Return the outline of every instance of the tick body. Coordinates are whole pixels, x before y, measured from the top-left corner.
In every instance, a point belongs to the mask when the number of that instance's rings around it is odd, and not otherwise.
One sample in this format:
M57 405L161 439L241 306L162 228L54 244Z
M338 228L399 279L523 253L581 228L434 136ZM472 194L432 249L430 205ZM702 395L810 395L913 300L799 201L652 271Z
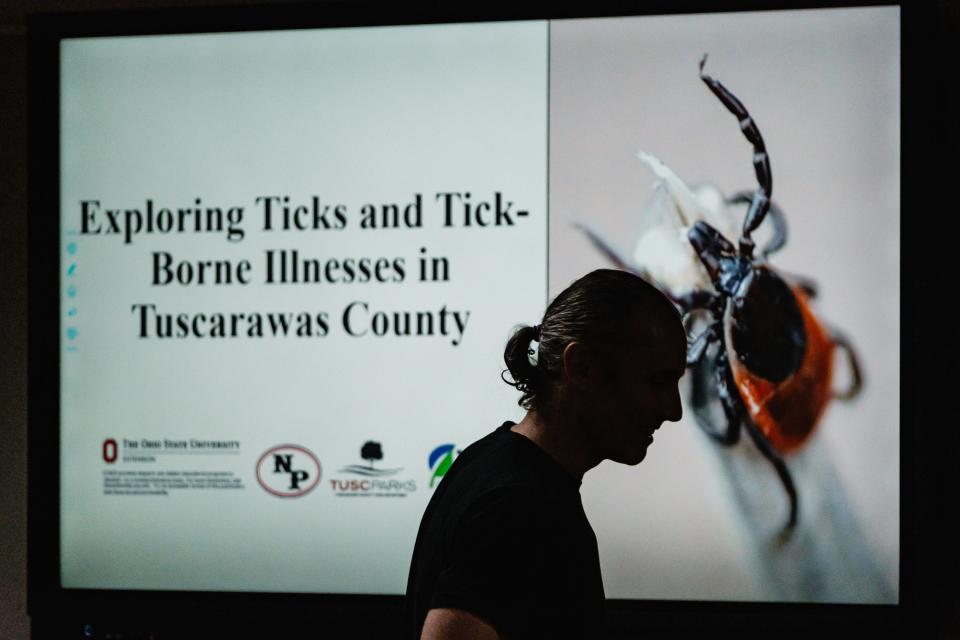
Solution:
M801 449L810 437L832 398L851 399L862 389L861 370L853 346L841 333L828 327L812 309L818 286L806 277L779 272L768 259L788 242L785 213L772 201L773 186L770 159L758 125L741 101L717 80L704 73L705 55L700 62L700 79L737 120L741 131L753 148L752 162L758 185L753 191L742 191L725 200L726 207L747 206L736 244L704 219L706 215L691 220L691 213L708 214L717 221L717 211L696 210L696 194L659 162L644 152L638 157L654 170L669 193L689 245L683 249L695 263L681 273L695 273L682 291L675 285L684 279L661 264L640 262L624 257L587 225L580 227L612 262L654 283L682 310L688 330L687 367L692 370L689 401L699 427L722 446L737 444L743 429L774 469L789 498L788 529L797 524L799 497L784 456ZM843 391L834 390L834 357L841 351L846 354L851 384ZM772 226L770 238L759 251L752 235L766 221ZM722 413L712 409L719 402Z

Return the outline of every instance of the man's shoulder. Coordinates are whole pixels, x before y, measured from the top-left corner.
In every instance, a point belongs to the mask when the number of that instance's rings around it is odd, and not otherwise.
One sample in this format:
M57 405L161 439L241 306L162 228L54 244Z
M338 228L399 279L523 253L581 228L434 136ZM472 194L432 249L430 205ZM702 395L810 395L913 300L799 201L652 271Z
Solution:
M523 436L510 430L509 422L465 448L454 462L444 481L444 493L450 492L452 498L459 500L466 498L507 506L514 503L521 504L538 501L557 492L558 486L556 470L549 468L552 463L543 459L545 454Z
M499 430L465 449L444 481L443 495L438 496L438 514L453 527L453 538L460 541L489 536L493 539L517 536L541 535L549 537L551 531L570 531L572 521L580 517L579 494L574 482L558 476L560 472L550 467L555 463L543 459L544 454L523 436L509 431Z
M438 486L422 521L407 590L413 619L419 626L430 609L454 608L473 613L503 632L517 637L558 636L565 630L578 636L602 617L603 594L594 539L579 502L579 483L571 477L537 445L504 426L464 449ZM556 626L558 633L546 632Z
M549 491L531 482L503 483L483 490L463 508L453 539L461 542L468 542L474 539L485 540L519 539L528 537L546 539L560 532L568 532L573 513Z

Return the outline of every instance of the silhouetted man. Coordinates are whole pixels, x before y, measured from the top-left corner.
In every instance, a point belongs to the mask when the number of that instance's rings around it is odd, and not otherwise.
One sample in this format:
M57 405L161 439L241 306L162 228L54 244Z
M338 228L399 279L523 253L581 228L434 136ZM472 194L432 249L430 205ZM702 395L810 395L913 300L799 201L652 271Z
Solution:
M606 459L633 465L643 460L660 424L681 418L678 382L685 369L687 339L677 310L658 290L641 279L623 271L597 270L576 281L553 300L539 325L519 328L508 342L504 357L513 384L522 394L519 402L528 412L519 424L508 422L464 450L439 485L426 510L417 537L407 587L407 638L541 638L601 636L604 628L604 594L595 535L583 511L579 490L584 473Z

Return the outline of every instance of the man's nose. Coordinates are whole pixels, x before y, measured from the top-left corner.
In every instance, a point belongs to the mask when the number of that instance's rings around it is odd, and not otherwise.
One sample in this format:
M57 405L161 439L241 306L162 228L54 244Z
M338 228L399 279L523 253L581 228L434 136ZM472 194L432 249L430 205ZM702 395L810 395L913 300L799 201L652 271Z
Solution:
M665 412L665 420L672 422L678 422L682 417L683 412L682 408L682 404L678 385L677 387L673 388L672 393L670 393Z

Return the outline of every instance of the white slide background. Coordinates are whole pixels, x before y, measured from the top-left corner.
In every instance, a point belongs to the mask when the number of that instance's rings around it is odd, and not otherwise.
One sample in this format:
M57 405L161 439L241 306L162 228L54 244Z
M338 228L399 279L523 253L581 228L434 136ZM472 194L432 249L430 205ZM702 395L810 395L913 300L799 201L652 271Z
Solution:
M62 580L64 587L384 593L403 593L416 529L430 493L427 456L435 446L450 442L461 448L519 413L515 392L500 381L503 346L513 325L538 321L546 300L547 24L512 23L71 40L62 45L62 176L61 191L63 338L61 393ZM148 302L169 313L327 312L330 332L324 337L138 338L139 322L130 305ZM140 234L128 245L117 235L80 235L80 200L97 199L105 209L143 208L148 197L159 206L244 206L244 239L230 243L224 233ZM266 249L295 249L308 258L405 258L406 278L402 283L264 285L264 253ZM451 337L350 337L341 327L341 313L351 301L366 301L372 311L470 311L461 345L451 345ZM171 490L168 495L103 495L103 471L114 470L233 471L245 487L232 490ZM254 470L261 454L282 443L312 450L323 468L320 484L299 498L277 498L260 488ZM253 281L250 285L151 286L151 251L169 251L178 260L249 259ZM294 205L308 203L312 196L347 208L345 229L265 232L253 199L265 195L288 195ZM405 497L337 497L329 483L343 466L361 463L360 448L367 439L381 442L384 456L377 466L402 470L392 477L416 484ZM474 203L498 193L529 215L508 226L445 227L436 192L470 192ZM205 438L240 441L237 454L155 454L155 462L123 462L134 450L121 446L123 440ZM423 194L423 228L360 229L359 208L366 203L409 203L416 192ZM420 282L417 261L421 251L449 258L449 282ZM106 464L100 448L107 437L121 441L119 461Z

